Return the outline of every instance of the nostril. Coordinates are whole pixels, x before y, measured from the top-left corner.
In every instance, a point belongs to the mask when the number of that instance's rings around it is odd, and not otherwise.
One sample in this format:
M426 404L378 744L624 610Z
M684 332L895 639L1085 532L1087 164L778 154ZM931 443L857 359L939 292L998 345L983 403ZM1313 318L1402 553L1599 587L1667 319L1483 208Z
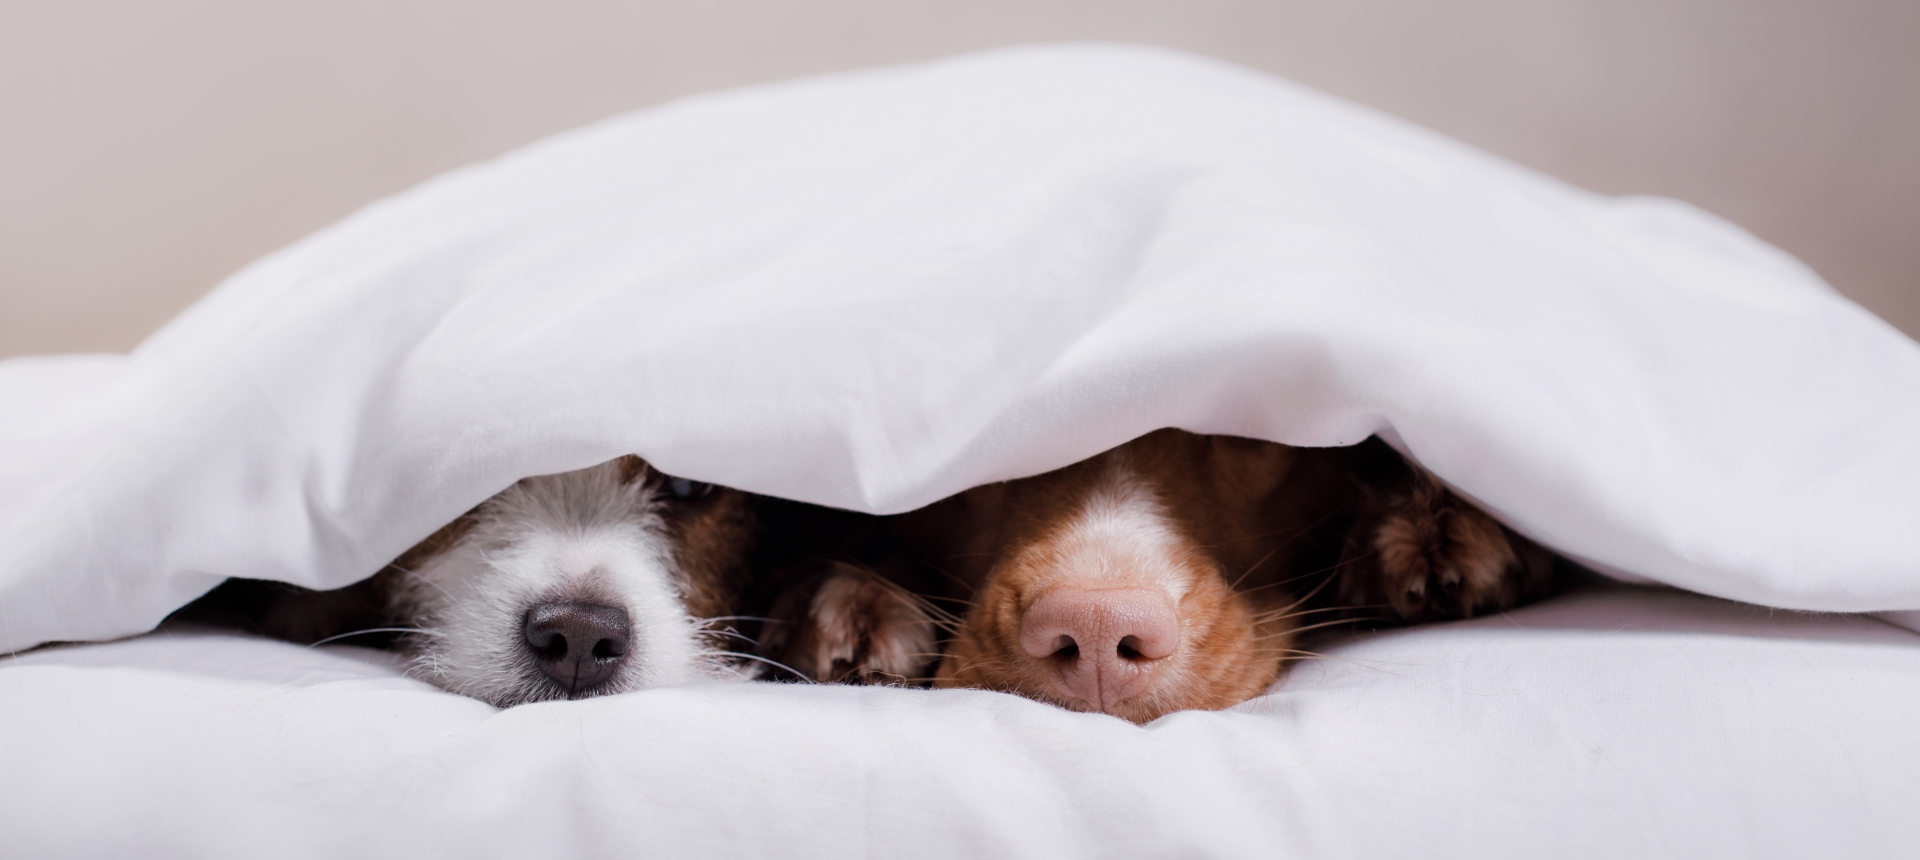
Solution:
M1078 644L1071 636L1061 635L1056 639L1054 652L1049 656L1057 659L1070 660L1078 658L1080 650Z
M624 655L626 650L626 641L608 638L602 638L596 642L591 651L592 656L598 659L610 659L619 657Z
M537 656L548 659L557 659L566 657L569 647L568 640L564 636L557 633L551 633L537 638L529 636L529 642Z
M1129 635L1122 638L1118 644L1117 649L1118 654L1123 660L1134 661L1147 659L1141 651L1142 643L1138 636Z

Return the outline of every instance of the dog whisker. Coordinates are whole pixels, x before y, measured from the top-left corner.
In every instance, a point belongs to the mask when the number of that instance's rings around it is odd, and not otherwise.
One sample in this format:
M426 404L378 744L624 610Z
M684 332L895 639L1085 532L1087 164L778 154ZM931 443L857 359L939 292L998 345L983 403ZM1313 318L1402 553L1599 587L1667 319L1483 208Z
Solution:
M768 658L753 654L731 651L716 651L717 655L750 660L769 665L786 671L804 683L815 683L810 676L783 663Z
M417 627L374 627L335 634L308 644L307 647L315 647L339 640L367 634L380 633L406 633L429 636L439 635L438 631Z
M757 621L767 623L787 623L783 620L761 616L733 615L716 616L700 619L700 623L705 624L722 621L737 620Z
M709 630L701 631L707 635L728 637L744 641L749 644L753 645L757 645L758 641L754 639L729 628L730 629Z
M1290 628L1280 632L1258 638L1260 640L1290 637L1294 635L1318 629L1363 623L1371 621L1385 620L1380 617L1360 617L1358 618L1343 618Z
M1386 604L1357 604L1341 606L1312 608L1289 612L1282 610L1275 610L1271 613L1255 614L1255 620L1259 622L1274 622L1323 613L1385 608Z

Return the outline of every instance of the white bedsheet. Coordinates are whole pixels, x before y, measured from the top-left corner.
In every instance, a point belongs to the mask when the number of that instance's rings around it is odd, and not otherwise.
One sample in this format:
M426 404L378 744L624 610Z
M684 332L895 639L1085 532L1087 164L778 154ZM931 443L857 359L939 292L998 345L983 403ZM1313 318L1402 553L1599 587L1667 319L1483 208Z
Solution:
M638 452L676 475L880 513L912 508L973 485L1057 468L1164 425L1313 445L1352 443L1378 431L1525 533L1605 570L1768 605L1821 610L1920 610L1920 347L1829 289L1796 261L1716 219L1669 200L1597 198L1371 112L1251 72L1158 50L1073 47L1019 50L695 99L571 133L386 201L237 275L126 358L0 363L0 650L136 634L228 575L333 588L367 576L434 529L516 479Z
M1806 616L1645 587L1606 586L1488 619L1377 635L1333 650L1336 659L1303 665L1274 693L1225 713L1177 713L1144 728L991 693L745 684L655 690L499 711L404 677L384 654L351 648L314 649L226 635L156 634L124 642L40 650L0 665L0 857L279 857L1196 857L1910 857L1920 841L1920 636L1861 616Z

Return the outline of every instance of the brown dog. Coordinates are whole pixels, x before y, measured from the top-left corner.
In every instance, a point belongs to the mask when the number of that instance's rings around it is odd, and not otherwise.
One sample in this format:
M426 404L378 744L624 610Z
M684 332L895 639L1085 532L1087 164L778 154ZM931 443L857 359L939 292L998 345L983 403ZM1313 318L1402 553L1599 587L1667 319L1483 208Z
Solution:
M947 582L919 588L966 603L935 673L936 686L999 689L1078 710L1104 712L1142 723L1176 710L1225 708L1262 693L1299 652L1296 636L1328 617L1412 621L1463 616L1508 606L1546 587L1552 564L1548 553L1498 524L1377 440L1347 449L1303 449L1244 439L1162 430L1068 467L1036 477L979 487L889 522L903 552L941 571ZM780 652L813 677L865 681L923 675L938 608L900 592L899 576L844 564L823 570L782 607L788 642L837 642L832 648ZM886 666L861 664L862 656L891 655Z

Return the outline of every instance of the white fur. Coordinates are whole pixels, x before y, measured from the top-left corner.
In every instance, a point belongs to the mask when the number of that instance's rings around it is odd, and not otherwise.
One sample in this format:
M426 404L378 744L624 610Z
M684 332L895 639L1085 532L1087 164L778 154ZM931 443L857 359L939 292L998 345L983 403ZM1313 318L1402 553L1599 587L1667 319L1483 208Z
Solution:
M523 637L526 614L538 602L577 600L621 606L633 622L629 655L615 677L595 692L615 692L720 677L728 672L699 624L685 609L685 580L674 568L670 542L654 491L643 481L622 482L618 462L573 472L523 479L476 510L474 526L454 544L408 573L395 598L415 626L427 631L415 639L414 672L449 690L503 706L567 697L567 692L542 675Z
M1136 586L1162 589L1175 606L1191 590L1192 574L1172 564L1182 540L1174 521L1148 482L1140 478L1122 457L1117 457L1090 493L1081 509L1056 533L1039 541L1027 551L1043 551L1059 563L1033 567L1050 573L1030 591L1038 595L1057 582L1068 580L1084 585L1100 584L1115 587Z

